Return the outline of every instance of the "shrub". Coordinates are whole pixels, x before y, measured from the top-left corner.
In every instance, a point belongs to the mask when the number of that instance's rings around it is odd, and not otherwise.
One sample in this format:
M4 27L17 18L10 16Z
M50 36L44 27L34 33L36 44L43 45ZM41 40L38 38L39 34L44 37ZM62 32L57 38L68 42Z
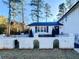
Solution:
M19 48L19 41L18 40L14 40L14 45L15 47L13 48Z
M5 28L0 27L0 34L3 34L5 29Z

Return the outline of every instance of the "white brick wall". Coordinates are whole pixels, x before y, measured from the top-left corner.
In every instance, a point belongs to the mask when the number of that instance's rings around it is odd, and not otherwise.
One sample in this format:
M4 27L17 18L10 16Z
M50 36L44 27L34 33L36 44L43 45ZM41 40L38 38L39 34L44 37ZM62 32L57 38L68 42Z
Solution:
M14 48L14 40L16 40L16 38L19 42L19 47L20 49L27 48L25 49L29 48L32 49L33 47L33 42L36 38L38 40L40 44L39 48L42 48L40 49L44 48L48 49L49 48L53 48L53 41L56 39L60 40L59 41L59 47L62 48L74 48L74 38L72 37L54 37L56 38L51 37L47 38L49 37L45 38L47 37L37 38L39 37L34 38L24 37L14 38L8 37L4 37L0 39L0 49L6 48L7 50L7 48L10 49Z

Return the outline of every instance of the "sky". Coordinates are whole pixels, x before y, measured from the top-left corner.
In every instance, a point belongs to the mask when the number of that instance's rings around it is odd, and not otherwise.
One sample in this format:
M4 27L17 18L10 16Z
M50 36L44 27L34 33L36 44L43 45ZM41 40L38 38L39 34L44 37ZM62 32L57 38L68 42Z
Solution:
M57 21L56 16L58 12L58 5L66 1L64 0L43 0L51 6L51 13L53 14L52 18L51 16L49 22L53 21L51 22L56 21ZM25 5L25 12L24 10L25 14L24 13L25 17L25 22L26 24L34 22L31 20L30 13L30 9L31 9L30 5L28 5L30 2L30 0L26 0ZM8 17L8 5L5 4L1 1L3 0L0 0L0 16L4 16ZM20 22L22 20L16 20Z

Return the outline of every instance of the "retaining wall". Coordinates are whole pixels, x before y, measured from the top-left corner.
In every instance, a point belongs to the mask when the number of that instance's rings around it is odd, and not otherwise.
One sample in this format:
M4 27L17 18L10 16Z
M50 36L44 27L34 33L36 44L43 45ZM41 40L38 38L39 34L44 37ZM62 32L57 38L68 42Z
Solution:
M39 41L39 48L42 49L46 49L53 48L53 43L55 39L58 39L59 41L59 48L68 48L69 49L74 48L74 37L39 37L41 38L37 37L35 38L34 36L34 38L26 37L14 37L16 38L12 37L1 37L0 40L0 49L13 49L14 47L14 40L18 40L19 42L19 48L22 49L33 49L33 41L36 39Z

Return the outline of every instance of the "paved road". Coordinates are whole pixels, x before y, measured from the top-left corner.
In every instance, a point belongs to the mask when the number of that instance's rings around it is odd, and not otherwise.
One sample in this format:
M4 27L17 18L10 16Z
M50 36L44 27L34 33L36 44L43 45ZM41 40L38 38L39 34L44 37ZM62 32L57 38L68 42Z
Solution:
M0 59L79 59L79 55L76 51L72 50L66 50L56 49L50 50L52 49L46 50L19 50L15 49L13 50L0 50Z

